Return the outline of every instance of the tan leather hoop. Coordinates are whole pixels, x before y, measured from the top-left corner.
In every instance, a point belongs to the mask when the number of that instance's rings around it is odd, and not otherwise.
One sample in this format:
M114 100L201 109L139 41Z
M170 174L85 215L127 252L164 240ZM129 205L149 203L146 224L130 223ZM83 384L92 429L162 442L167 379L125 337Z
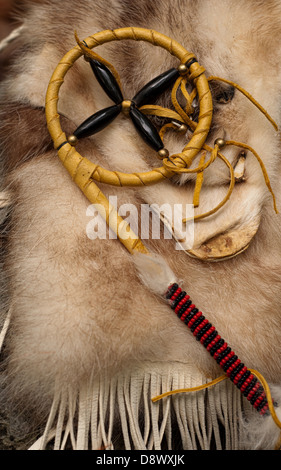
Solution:
M88 177L102 183L118 186L139 186L152 185L172 176L174 172L162 166L147 172L129 173L107 170L91 162L79 154L73 146L67 143L60 147L67 139L65 134L61 127L58 109L59 91L65 76L74 63L83 53L77 45L65 55L56 67L49 84L46 96L46 114L48 129L58 151L59 157L79 187L85 184L85 170ZM148 42L156 46L160 46L179 59L182 65L195 56L177 42L166 36L153 30L129 27L112 30L107 30L96 33L85 40L90 49L112 41L129 39ZM188 161L192 161L202 148L208 135L212 119L212 98L207 79L202 71L202 67L195 61L190 67L191 74L196 77L194 81L197 90L200 109L198 122L191 138L184 151ZM81 170L83 166L83 181L80 182ZM200 73L196 74L200 68Z

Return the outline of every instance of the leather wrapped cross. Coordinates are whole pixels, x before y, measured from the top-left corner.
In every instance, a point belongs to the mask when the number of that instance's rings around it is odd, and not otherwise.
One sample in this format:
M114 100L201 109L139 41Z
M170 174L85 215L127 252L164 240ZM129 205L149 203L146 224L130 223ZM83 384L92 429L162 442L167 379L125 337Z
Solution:
M130 100L124 100L122 92L116 79L107 66L103 64L99 61L91 58L87 58L96 77L99 83L108 96L115 104L115 105L102 109L89 117L77 128L73 134L77 139L90 136L102 130L114 120L122 111L127 115L129 115L135 127L139 134L148 145L158 152L164 148L163 142L157 130L145 114L141 112L139 108L144 105L155 99L174 83L176 79L181 75L177 68L172 68L153 79L147 84Z

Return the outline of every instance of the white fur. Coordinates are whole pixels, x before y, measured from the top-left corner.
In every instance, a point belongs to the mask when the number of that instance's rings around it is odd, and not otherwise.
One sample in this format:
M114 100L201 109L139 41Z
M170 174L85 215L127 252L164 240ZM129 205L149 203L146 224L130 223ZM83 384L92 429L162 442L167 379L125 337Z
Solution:
M244 430L246 437L247 447L253 450L280 450L280 448L274 449L281 436L281 428L275 422L270 414L267 416L261 416L257 413L252 413L249 417L244 419ZM274 401L278 403L275 408L275 412L280 423L281 421L281 387L273 384L269 384Z
M176 276L168 265L168 264L160 255L152 254L145 254L137 253L133 255L133 260L138 271L139 276L143 283L150 289L155 293L160 295L164 295L170 285L177 282L177 278Z

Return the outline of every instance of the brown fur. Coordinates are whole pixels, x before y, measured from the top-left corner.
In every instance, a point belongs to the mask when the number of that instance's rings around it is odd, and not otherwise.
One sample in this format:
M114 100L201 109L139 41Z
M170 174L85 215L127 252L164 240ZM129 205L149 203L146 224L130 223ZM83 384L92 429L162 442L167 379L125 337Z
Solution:
M3 168L5 173L10 172L22 163L27 161L42 153L53 145L47 130L44 109L33 108L25 106L21 106L17 103L11 103L2 108L3 118L1 121L1 129L0 133L1 147L5 147L5 152L3 162ZM6 140L8 136L9 141Z
M8 174L13 170L22 164L53 148L53 143L47 128L45 113L44 108L36 108L13 102L1 107L2 117L0 127L0 142L1 148L6 150L3 152L2 165L3 173ZM63 127L70 132L75 127L66 118L62 117Z

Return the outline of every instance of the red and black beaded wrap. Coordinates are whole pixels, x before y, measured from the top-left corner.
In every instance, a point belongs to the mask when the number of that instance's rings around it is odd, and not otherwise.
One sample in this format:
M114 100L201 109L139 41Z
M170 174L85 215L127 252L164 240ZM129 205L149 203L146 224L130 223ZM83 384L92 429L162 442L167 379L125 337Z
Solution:
M241 361L224 340L218 333L215 328L196 307L192 302L189 295L180 288L178 284L174 283L167 289L166 298L169 302L171 307L177 315L187 326L191 331L195 337L206 349L216 361L230 379L259 413L263 415L268 413L268 403L265 392L260 382L252 373Z

